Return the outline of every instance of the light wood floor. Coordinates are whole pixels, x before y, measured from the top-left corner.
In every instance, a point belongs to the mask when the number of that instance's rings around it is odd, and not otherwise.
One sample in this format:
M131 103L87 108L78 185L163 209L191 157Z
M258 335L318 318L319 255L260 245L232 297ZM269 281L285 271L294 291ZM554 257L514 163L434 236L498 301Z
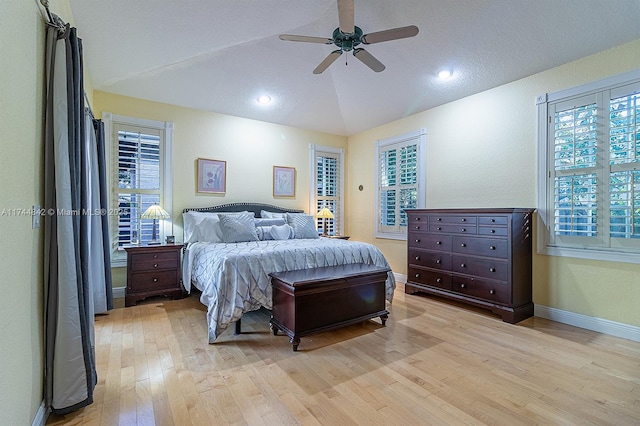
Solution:
M276 425L284 424L361 425L467 424L472 425L640 425L640 343L617 338L533 317L513 326L489 313L423 296L405 295L399 284L386 328L376 319L354 326L303 338L298 353L292 352L288 337L271 335L266 311L256 311L243 317L243 334L235 337L230 327L215 344L208 345L205 308L194 295L176 302L157 298L135 307L117 309L96 319L96 352L99 381L92 406L66 416L50 416L47 425L215 425L219 424Z

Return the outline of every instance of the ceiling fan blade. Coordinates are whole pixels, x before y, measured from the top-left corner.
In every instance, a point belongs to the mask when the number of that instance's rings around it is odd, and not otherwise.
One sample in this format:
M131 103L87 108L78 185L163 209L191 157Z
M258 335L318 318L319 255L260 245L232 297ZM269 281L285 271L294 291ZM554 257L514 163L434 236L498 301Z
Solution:
M370 33L362 36L362 43L366 44L370 44L393 40L411 37L418 35L419 30L417 26L412 25L410 26L402 27L376 32Z
M305 42L313 43L328 44L332 44L333 40L329 38L317 37L297 35L282 34L278 37L282 40L288 41Z
M362 62L374 71L376 72L380 72L384 70L385 66L367 51L361 48L357 48L353 50L353 55Z
M351 34L355 32L354 25L354 0L337 0L338 6L339 27L341 32L347 34Z
M328 55L313 71L314 74L320 74L326 69L342 54L342 50L335 50Z

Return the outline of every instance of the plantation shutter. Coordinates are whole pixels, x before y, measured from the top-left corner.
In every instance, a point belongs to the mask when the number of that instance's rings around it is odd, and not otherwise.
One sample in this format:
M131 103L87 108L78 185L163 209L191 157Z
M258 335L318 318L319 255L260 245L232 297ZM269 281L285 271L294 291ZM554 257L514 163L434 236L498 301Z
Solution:
M150 129L124 125L116 125L115 130L117 134L117 181L118 228L117 243L118 247L131 244L145 244L152 240L152 220L140 218L141 214L150 206L154 204L162 205L162 165L161 156L163 131L156 129Z
M340 180L341 173L340 166L340 155L336 153L331 153L319 152L316 156L316 165L317 169L316 174L317 181L316 206L316 212L325 207L329 208L334 215L334 219L326 219L327 227L327 232L331 235L339 234L342 228L341 223L342 211L341 213L340 187L341 189ZM317 218L317 229L320 231L324 229L324 219Z

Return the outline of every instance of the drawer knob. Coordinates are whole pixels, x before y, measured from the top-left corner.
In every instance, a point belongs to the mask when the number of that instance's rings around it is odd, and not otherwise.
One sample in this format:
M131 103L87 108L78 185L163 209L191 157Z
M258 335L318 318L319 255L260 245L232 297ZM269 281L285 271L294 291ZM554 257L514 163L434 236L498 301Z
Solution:
M420 229L420 226L415 226L415 229Z
M419 217L416 218L417 222L418 221L422 219Z
M417 272L415 275L415 278L419 278L420 276L419 272L418 274Z
M494 223L497 221L495 219L491 219L491 222Z
M461 247L466 247L466 244L465 243L461 243Z
M443 220L440 218L435 219L438 221L439 221Z
M466 232L466 228L462 228L461 230L462 232Z
M493 268L488 269L491 271L489 272L495 272L496 270L496 269L492 267Z
M436 264L441 264L441 260L439 259L437 259L436 262Z
M415 259L416 261L420 260L420 256L416 256Z
M466 288L466 284L463 283L461 284L460 285L461 288Z
M490 232L492 233L494 233L497 232L493 229L492 228Z
M415 242L418 243L420 242L420 239L416 239Z
M490 246L489 248L490 250L494 250L497 248L494 246Z
M443 280L441 278L437 278L436 281L438 283L439 283Z
M437 229L439 232L442 228L441 227L437 227Z
M466 218L463 218L461 219L463 223L464 222L466 221Z
M157 258L158 256L158 254L154 254L153 257L153 258Z
M437 241L436 243L437 245L441 245L443 243L441 241Z
M156 264L153 265L155 269L156 268L158 267L158 266L157 262Z
M488 292L492 295L496 294L495 293L495 290L492 289Z
M153 278L153 282L157 282L159 280L157 278Z
M463 268L467 267L466 266L466 264L462 263L461 266Z

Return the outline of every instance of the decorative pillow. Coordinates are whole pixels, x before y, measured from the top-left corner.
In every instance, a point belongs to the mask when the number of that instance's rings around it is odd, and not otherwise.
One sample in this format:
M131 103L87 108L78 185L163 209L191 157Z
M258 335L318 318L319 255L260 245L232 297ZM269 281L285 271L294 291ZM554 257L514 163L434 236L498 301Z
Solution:
M310 215L299 213L287 213L286 215L288 224L293 228L294 234L294 239L316 239L320 237L316 228L316 224L313 217Z
M281 218L285 219L286 217L286 213L268 212L270 211L261 210L260 214L261 218Z
M271 230L272 226L256 226L256 232L259 240L261 241L268 240L272 240L273 238L271 234Z
M286 222L285 218L256 218L254 219L256 227L263 227L261 226L268 227L274 225L282 225L286 223Z
M223 241L227 243L243 242L248 241L257 241L258 238L254 221L253 215L246 214L244 215L220 215L220 228Z
M286 223L282 225L274 225L270 227L270 235L273 240L281 240L292 239L294 236L294 231L292 227Z

